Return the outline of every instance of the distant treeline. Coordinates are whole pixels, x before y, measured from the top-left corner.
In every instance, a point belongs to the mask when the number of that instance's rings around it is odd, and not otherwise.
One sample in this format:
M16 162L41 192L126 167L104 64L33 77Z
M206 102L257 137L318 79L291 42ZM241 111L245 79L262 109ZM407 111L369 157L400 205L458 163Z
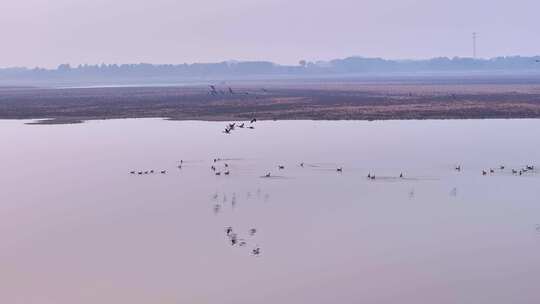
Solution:
M60 65L55 69L33 68L6 68L0 69L0 86L15 83L50 82L80 82L105 81L128 82L132 80L151 82L173 80L193 80L218 79L239 79L247 77L269 77L273 78L286 77L321 76L357 75L379 73L395 73L466 72L470 71L487 72L540 72L540 56L530 57L513 56L487 59L459 58L450 58L444 57L425 60L389 60L377 58L352 57L327 61L310 62L301 60L298 65L280 65L264 61L253 61L247 62L231 61L216 63L170 64L111 64L71 66L67 64Z

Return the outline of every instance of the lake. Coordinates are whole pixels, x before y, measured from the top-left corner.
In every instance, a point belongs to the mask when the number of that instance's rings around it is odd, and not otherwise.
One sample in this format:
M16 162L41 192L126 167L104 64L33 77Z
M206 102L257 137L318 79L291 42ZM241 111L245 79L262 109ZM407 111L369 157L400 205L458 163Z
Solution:
M253 129L238 129L224 135L224 122L170 121L155 119L98 120L76 125L28 125L18 120L0 120L2 174L0 178L0 302L13 304L178 303L540 303L540 176L536 169L513 175L511 169L521 170L528 165L540 165L540 120L357 121L258 121Z

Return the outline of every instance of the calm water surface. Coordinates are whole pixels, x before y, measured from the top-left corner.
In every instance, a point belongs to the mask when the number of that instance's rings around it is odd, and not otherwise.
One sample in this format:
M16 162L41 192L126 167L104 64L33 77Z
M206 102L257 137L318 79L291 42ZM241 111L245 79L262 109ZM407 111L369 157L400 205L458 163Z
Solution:
M230 135L222 134L223 122L175 122L153 119L96 121L78 125L29 126L20 121L0 121L1 163L0 186L0 302L13 304L178 303L540 303L540 172L513 176L509 169L540 163L540 120L333 122L292 121L282 122L257 122L255 130L239 130ZM229 225L246 246L231 246L224 229ZM214 158L226 159L215 164L218 171L230 170L230 176L215 176L210 169ZM131 175L130 171L167 170L167 174ZM482 177L481 170L506 165L506 169ZM377 180L367 180L367 173L376 173ZM462 172L454 171L454 164L462 164ZM247 232L252 228L258 229L253 237ZM250 253L259 246L259 257ZM260 178L269 171L272 178ZM182 169L176 168L182 158ZM402 171L406 178L397 178Z

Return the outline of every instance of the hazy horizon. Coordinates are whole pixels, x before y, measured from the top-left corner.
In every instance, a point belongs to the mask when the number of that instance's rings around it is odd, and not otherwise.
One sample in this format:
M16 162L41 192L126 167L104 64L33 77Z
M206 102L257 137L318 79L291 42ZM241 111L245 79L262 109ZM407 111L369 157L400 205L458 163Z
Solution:
M5 69L16 69L20 68L25 69L36 69L55 70L67 65L74 68L97 66L106 66L141 65L151 65L156 66L171 65L175 66L184 65L196 65L200 64L207 65L227 63L233 64L236 63L271 63L276 65L285 67L290 66L299 66L301 61L286 63L276 62L262 58L257 60L251 60L231 59L209 62L211 61L175 62L163 62L161 63L153 62L89 62L76 64L69 62L61 62L57 65L45 66L30 66L26 65L8 66L0 66L0 70ZM444 56L424 58L387 58L376 56L370 56L352 55L339 58L320 59L314 58L304 62L314 64L322 64L352 59L377 60L400 63L409 62L417 62L417 63L443 59L453 60L456 59L471 59L475 61L490 61L503 58L510 59L523 58L527 58L531 59L540 57L540 51L537 55L526 56L518 54L514 55L505 55L490 57L480 57L474 58L470 56Z
M478 32L478 58L516 55L529 56L539 55L540 41L533 39L540 24L537 13L540 9L540 3L530 0L519 0L509 3L501 3L482 0L443 2L403 0L367 1L340 0L322 3L300 0L291 3L281 0L263 0L255 2L244 0L222 2L207 0L158 0L151 3L141 0L96 1L72 0L4 0L0 6L0 34L3 38L0 67L26 66L51 68L63 63L80 64L147 62L155 64L173 63L267 60L281 64L295 64L300 60L327 60L351 56L378 57L393 59L420 59L438 57L472 57L472 32Z

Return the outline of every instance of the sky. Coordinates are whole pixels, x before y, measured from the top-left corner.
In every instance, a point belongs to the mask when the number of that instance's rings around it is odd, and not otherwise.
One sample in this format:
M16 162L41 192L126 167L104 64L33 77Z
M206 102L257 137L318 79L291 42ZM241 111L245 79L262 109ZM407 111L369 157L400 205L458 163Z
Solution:
M62 63L78 64L123 63L171 63L214 62L228 60L267 60L283 64L295 64L300 60L326 60L351 56L380 57L391 59L414 59L444 56L472 57L472 32L478 32L478 57L540 54L540 0L443 0L336 0L328 1L306 0L77 0L0 0L0 67L27 66L55 67Z

